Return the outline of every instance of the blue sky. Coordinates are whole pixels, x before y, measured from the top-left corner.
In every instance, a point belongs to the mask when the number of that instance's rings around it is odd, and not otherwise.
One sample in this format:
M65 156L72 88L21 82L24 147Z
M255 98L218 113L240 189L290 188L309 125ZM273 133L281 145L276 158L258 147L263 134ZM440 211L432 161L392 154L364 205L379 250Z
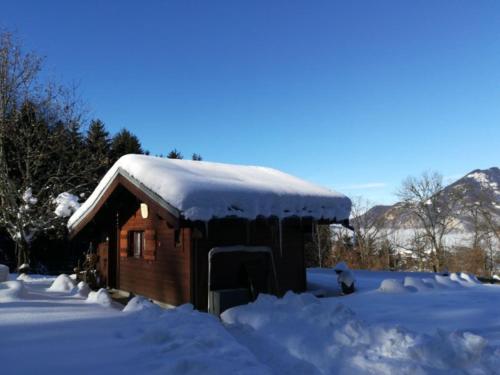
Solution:
M113 133L125 126L139 136L145 148L156 154L178 148L188 157L193 152L201 153L205 160L271 166L354 196L363 196L377 203L391 203L402 178L429 170L437 170L451 180L473 169L500 166L500 2L496 1L246 1L16 1L1 4L0 26L16 31L27 47L46 57L46 73L59 81L78 84L80 94L90 110L89 116L101 118Z

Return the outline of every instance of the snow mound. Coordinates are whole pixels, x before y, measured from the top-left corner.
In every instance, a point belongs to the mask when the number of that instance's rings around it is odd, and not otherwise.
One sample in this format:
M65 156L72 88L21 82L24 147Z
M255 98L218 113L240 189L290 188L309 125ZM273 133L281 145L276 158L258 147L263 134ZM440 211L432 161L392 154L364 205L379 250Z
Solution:
M377 289L381 292L388 293L407 293L416 291L416 290L413 286L409 287L405 287L405 286L400 280L394 279L384 279L381 283L379 288Z
M430 288L435 289L442 289L447 288L441 284L437 283L436 279L434 278L423 278L422 281L424 284Z
M146 311L149 313L161 313L163 309L159 306L155 304L147 299L141 296L135 296L129 301L122 311L128 313L144 312Z
M0 265L0 282L3 282L8 281L9 277L9 267L5 265L1 264Z
M465 272L461 272L460 275L461 278L466 281L473 284L481 284L481 283L477 278L475 275L466 273Z
M461 288L461 285L457 282L453 280L448 276L438 275L436 275L434 276L437 283L438 284L446 288L457 289L457 288Z
M231 333L242 342L253 343L256 354L264 363L277 373L338 374L380 374L477 373L492 374L500 363L498 356L482 337L466 332L439 332L433 335L419 334L398 327L392 328L376 325L372 326L360 321L352 311L340 304L332 305L316 299L293 294L281 299L274 297L260 295L254 303L226 310L221 316Z
M71 217L67 223L70 229L76 225L97 202L116 176L120 174L135 184L139 183L162 200L161 204L171 210L175 215L179 214L186 219L207 221L213 218L236 217L254 219L259 216L268 217L274 216L279 218L292 217L312 217L318 219L335 219L339 221L349 218L351 203L350 199L341 194L274 169L262 167L225 164L201 161L178 160L142 155L129 154L121 157L106 174L91 195Z
M433 287L425 283L422 279L414 277L406 276L404 280L404 286L413 288L420 292L424 291L428 291Z
M80 208L79 198L73 194L66 192L62 192L64 193L59 194L54 201L56 207L54 211L55 215L59 217L64 218L71 216L74 212Z
M8 281L0 283L0 302L10 302L22 299L27 296L27 292L25 287L23 281L13 280L15 281Z
M87 298L91 290L87 283L83 282L85 281L80 281L77 286L76 289L76 295L81 296L79 297Z
M468 280L473 280L471 279L467 280L462 277L462 274L455 273L451 273L449 277L450 277L450 281L451 280L458 283L459 285L467 287L476 286L476 283Z
M73 280L67 275L66 274L62 274L60 275L59 275L48 289L49 291L56 292L71 292L75 288L75 284Z
M112 300L107 290L102 288L97 291L98 292L90 291L89 293L86 302L91 303L99 304L103 306L111 306L112 302Z

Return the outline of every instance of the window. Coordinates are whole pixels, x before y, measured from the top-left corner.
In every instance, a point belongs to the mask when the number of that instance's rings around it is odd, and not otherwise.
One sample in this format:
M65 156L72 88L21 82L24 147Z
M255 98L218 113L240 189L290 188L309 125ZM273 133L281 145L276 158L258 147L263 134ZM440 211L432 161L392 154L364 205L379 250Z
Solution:
M129 232L129 242L128 240L129 246L129 256L132 256L136 258L140 258L144 255L145 239L144 232L142 231L131 231L133 232Z

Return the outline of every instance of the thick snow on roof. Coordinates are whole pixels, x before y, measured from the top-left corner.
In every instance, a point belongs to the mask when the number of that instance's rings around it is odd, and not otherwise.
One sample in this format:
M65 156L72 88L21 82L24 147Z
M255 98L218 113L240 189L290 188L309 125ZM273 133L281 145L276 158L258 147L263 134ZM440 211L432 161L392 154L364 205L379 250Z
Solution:
M80 220L93 206L116 174L120 173L138 182L158 196L169 205L177 209L182 217L191 220L207 220L232 216L251 219L261 216L267 217L274 216L281 218L293 216L341 220L348 219L352 202L344 195L308 182L271 168L225 164L201 161L180 160L130 154L120 158L104 177L85 203L72 215L68 223L70 228Z

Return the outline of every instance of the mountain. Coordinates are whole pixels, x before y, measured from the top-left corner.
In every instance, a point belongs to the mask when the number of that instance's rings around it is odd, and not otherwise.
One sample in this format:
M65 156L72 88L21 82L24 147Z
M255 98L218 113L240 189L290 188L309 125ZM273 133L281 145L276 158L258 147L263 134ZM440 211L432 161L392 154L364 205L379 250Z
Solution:
M482 206L490 213L493 219L500 223L500 168L496 167L482 170L477 169L467 174L458 180L445 187L442 191L442 197L447 200L456 194L460 194L464 202L470 205L477 202L481 202ZM412 215L409 214L400 202L390 206L373 206L365 215L382 219L385 223L385 227L393 229L408 229L417 227L418 225ZM458 228L467 231L471 229L471 219L464 213L457 213Z

